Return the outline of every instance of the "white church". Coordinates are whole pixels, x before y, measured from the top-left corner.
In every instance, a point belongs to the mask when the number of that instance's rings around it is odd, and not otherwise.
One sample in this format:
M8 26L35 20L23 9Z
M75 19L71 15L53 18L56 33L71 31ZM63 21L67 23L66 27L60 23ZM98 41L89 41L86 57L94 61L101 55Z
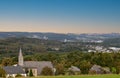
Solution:
M33 76L37 76L41 75L41 72L44 67L48 67L52 69L54 73L54 70L52 62L48 61L24 61L24 60L21 48L20 47L18 59L18 64L17 64L13 66L9 66L3 67L3 68L7 74L6 77L7 78L10 76L14 77L15 78L15 76L19 74L26 77L26 75L27 77L30 71L31 70L32 70Z

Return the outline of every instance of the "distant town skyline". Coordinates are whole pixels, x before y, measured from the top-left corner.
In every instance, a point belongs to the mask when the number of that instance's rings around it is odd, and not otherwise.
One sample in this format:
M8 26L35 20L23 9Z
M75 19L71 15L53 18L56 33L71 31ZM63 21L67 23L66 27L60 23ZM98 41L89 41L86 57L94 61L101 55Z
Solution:
M0 0L0 31L3 32L45 32L64 33L114 33L120 33L120 0Z

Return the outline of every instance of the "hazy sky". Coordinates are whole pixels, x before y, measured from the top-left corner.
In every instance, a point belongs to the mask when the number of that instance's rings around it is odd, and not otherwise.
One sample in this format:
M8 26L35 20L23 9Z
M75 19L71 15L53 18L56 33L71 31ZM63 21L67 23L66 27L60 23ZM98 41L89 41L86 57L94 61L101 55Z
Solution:
M103 33L120 32L120 0L0 0L0 31L20 31L25 32L23 31L36 32L48 32L67 33Z

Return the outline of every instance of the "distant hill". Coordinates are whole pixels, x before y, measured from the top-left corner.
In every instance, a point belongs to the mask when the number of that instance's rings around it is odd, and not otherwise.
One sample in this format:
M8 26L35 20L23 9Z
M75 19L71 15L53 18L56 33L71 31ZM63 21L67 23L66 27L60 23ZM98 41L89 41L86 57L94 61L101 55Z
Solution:
M32 38L27 38L23 37L19 38L11 37L13 38L0 39L0 57L1 55L4 56L14 56L18 55L18 52L21 46L22 49L24 54L29 55L27 54L40 53L45 53L49 51L53 51L50 49L52 48L56 47L54 48L59 47L61 46L61 42L57 41L53 40L55 41L51 40L47 40Z
M21 37L34 38L47 40L51 40L66 41L72 42L77 41L85 41L98 40L102 40L112 38L120 38L120 33L116 33L102 34L76 34L70 33L66 34L52 33L48 33L34 32L0 32L0 38L6 38L13 37L20 38Z
M28 55L29 55L37 53L41 53L54 52L60 52L58 53L65 52L80 51L89 51L87 50L91 48L86 46L90 45L91 47L91 45L96 46L114 47L120 47L120 38L111 38L105 39L102 43L88 42L62 42L58 40L47 40L35 38L28 38L20 36L18 37L20 38L14 37L5 38L0 38L0 57L4 56L3 57L7 56L5 57L12 56L10 57L18 55L18 52L20 48L21 47L23 51L23 54Z
M104 39L103 45L105 46L116 47L120 47L120 38L110 38L105 40Z
M36 33L24 32L0 32L0 38L4 38L13 37L20 38L21 37L34 38L40 39L51 40L56 40L63 41L65 39L75 40L73 39L76 39L66 34L50 33L42 33L34 32Z

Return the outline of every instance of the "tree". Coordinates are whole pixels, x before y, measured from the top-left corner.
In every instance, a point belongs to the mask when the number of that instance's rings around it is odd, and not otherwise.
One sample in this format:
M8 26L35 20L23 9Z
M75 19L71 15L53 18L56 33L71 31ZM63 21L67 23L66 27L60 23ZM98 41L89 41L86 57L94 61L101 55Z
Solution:
M0 66L0 77L1 77L5 78L6 74L6 73Z
M32 77L33 75L33 73L31 69L30 68L29 76Z
M2 65L5 66L9 66L13 64L12 59L10 58L4 58L2 61Z
M64 74L64 66L61 62L60 64L57 64L56 67L56 75Z
M116 67L116 73L119 74L120 72L120 61L116 61L115 64L116 64L115 69Z
M91 63L85 60L81 61L80 65L81 73L84 74L88 74L88 72L91 66Z
M28 77L29 72L28 68L25 68L25 72L27 75Z
M45 75L48 76L53 75L53 73L52 69L46 66L46 67L43 68L41 72L41 75Z

